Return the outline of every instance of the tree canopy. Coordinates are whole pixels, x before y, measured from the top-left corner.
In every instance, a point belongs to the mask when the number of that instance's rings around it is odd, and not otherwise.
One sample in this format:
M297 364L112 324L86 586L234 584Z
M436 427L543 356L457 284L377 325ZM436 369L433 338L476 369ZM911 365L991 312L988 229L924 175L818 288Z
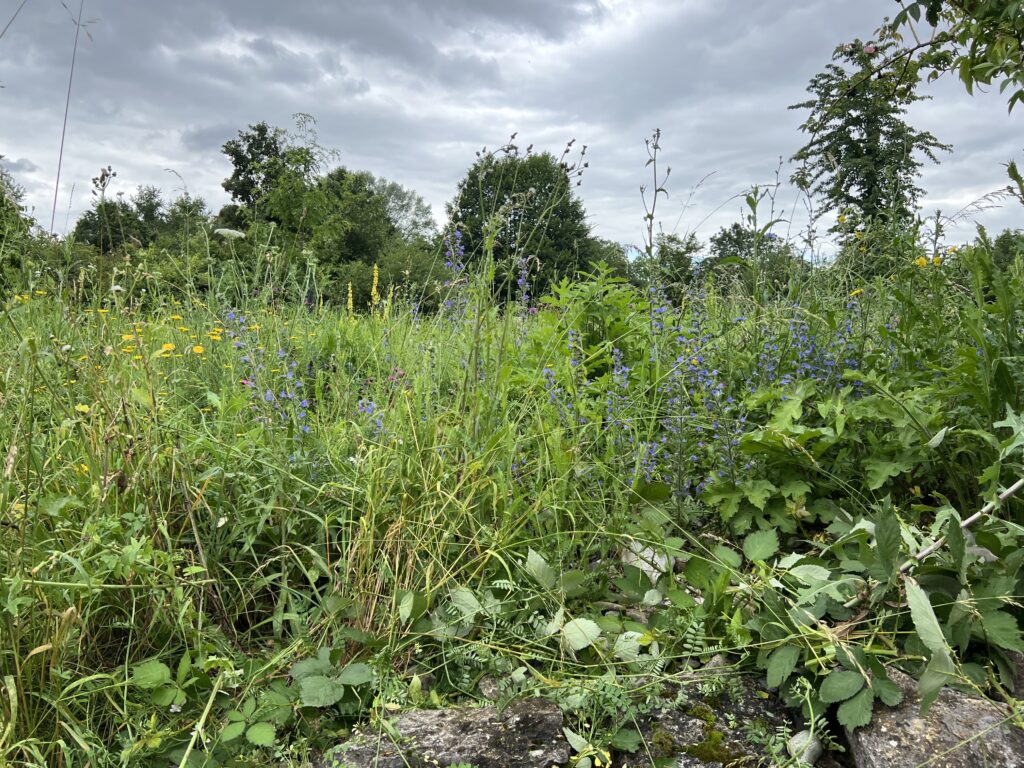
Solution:
M871 44L856 40L835 49L833 62L811 80L808 90L814 97L790 108L811 111L800 129L810 135L809 141L792 158L802 163L792 177L795 184L822 199L827 210L843 210L852 206L868 219L883 215L899 221L910 221L916 213L916 203L922 191L917 184L922 155L937 163L936 151L950 149L930 133L913 128L904 120L908 106L925 98L917 94L918 75L916 63L909 62L903 71L875 66L897 47L893 39Z

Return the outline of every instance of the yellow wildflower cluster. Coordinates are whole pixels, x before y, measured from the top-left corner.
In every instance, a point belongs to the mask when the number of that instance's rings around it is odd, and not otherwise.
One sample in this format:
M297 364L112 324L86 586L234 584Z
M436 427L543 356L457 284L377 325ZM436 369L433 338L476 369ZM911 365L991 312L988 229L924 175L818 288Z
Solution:
M929 259L923 255L918 257L914 260L914 264L920 268L926 267L930 264L936 266L942 265L942 257L937 255Z

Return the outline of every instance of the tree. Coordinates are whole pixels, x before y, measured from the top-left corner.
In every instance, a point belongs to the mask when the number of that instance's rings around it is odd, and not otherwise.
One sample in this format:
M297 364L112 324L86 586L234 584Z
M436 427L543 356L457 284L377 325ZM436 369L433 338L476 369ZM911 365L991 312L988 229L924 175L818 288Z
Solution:
M892 63L910 59L916 51L921 51L920 64L931 70L933 78L945 71L956 71L969 93L977 85L988 85L1001 80L1000 92L1009 92L1008 109L1012 111L1015 104L1024 101L1024 8L1021 3L1004 0L907 0L892 22L893 28L910 27L916 44L892 57ZM932 29L931 37L922 40L914 26L923 19Z
M694 257L702 251L703 247L694 233L689 233L685 237L662 232L653 236L653 254L641 253L633 263L630 270L632 282L641 287L658 286L669 291L674 297L693 281L693 271Z
M922 164L919 153L937 163L936 150L950 150L929 132L915 130L903 120L909 106L925 97L917 95L918 70L912 61L901 70L875 69L875 62L892 51L896 44L891 40L866 44L857 40L834 50L833 63L811 80L808 90L815 98L795 105L790 109L810 109L810 114L800 129L810 135L810 141L791 158L803 163L791 178L798 187L823 198L826 210L844 210L853 206L863 217L887 216L898 222L913 220L916 213L916 204L922 190L915 184Z
M731 284L745 295L754 296L760 287L770 294L779 292L788 284L791 277L805 273L809 266L794 250L792 245L773 233L761 234L755 229L739 223L721 228L709 241L709 255L699 264L699 272L702 278L712 276Z
M233 169L231 175L222 182L222 186L231 196L232 200L244 206L252 206L265 197L286 167L286 134L283 129L269 126L265 121L250 125L248 130L239 131L237 137L224 143L222 151L232 163Z
M559 160L549 153L521 155L514 146L503 152L485 154L470 167L458 187L456 195L447 208L450 229L461 227L467 263L482 256L487 235L493 235L493 255L501 283L511 279L516 269L515 260L519 258L535 258L539 266L534 283L534 294L541 295L551 283L564 276L571 276L589 264L596 251L582 203L573 193L572 179L577 177L582 168Z
M23 234L30 229L32 222L25 214L24 201L24 189L17 184L7 169L0 165L0 244L6 243L17 235ZM0 155L0 161L4 157Z

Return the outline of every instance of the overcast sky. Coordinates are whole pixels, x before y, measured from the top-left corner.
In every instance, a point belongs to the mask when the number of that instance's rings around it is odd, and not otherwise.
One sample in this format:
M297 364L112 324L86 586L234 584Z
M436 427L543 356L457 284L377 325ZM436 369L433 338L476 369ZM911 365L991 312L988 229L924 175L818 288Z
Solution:
M89 204L90 179L109 163L117 173L112 190L130 193L139 184L155 184L171 197L183 182L216 209L228 199L219 184L231 169L219 146L247 125L261 120L290 128L295 112L315 115L322 144L340 150L342 165L383 175L417 191L433 206L437 220L479 148L499 146L518 130L517 144L559 153L569 138L588 145L589 166L580 189L595 235L633 244L642 241L641 184L648 183L644 138L660 127L664 162L672 167L669 200L658 202L663 229L707 236L739 217L739 194L753 184L773 181L781 157L783 180L793 171L788 159L805 141L798 128L805 114L786 107L805 98L807 82L829 62L834 46L857 37L868 40L883 18L898 8L892 0L380 0L369 2L242 0L153 2L86 0L71 98L57 213L57 231ZM78 0L28 0L0 42L0 152L44 225L50 218ZM941 81L922 88L935 98L914 108L910 121L955 147L939 166L924 168L925 210L950 214L1007 183L1003 163L1024 153L1024 107L1009 116L998 92L968 96L956 81ZM993 229L1021 225L1022 208L1012 202L964 220L949 240L970 238L976 219ZM781 189L777 205L801 227L804 207L790 187ZM0 0L0 29L10 20L23 0Z

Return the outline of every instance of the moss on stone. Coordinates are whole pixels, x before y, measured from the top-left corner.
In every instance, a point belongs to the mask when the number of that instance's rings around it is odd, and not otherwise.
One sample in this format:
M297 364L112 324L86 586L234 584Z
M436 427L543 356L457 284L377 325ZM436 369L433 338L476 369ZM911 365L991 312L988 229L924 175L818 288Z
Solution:
M652 733L650 742L653 754L659 757L672 757L680 752L680 748L672 735L665 729L661 727L656 727Z
M697 703L692 705L685 710L686 714L700 720L708 727L713 727L717 721L717 716L713 710L705 704L701 703Z
M725 735L722 731L710 727L705 730L705 736L703 741L699 743L685 746L682 751L691 756L708 763L720 763L726 767L745 756L741 753L737 753L728 746Z

